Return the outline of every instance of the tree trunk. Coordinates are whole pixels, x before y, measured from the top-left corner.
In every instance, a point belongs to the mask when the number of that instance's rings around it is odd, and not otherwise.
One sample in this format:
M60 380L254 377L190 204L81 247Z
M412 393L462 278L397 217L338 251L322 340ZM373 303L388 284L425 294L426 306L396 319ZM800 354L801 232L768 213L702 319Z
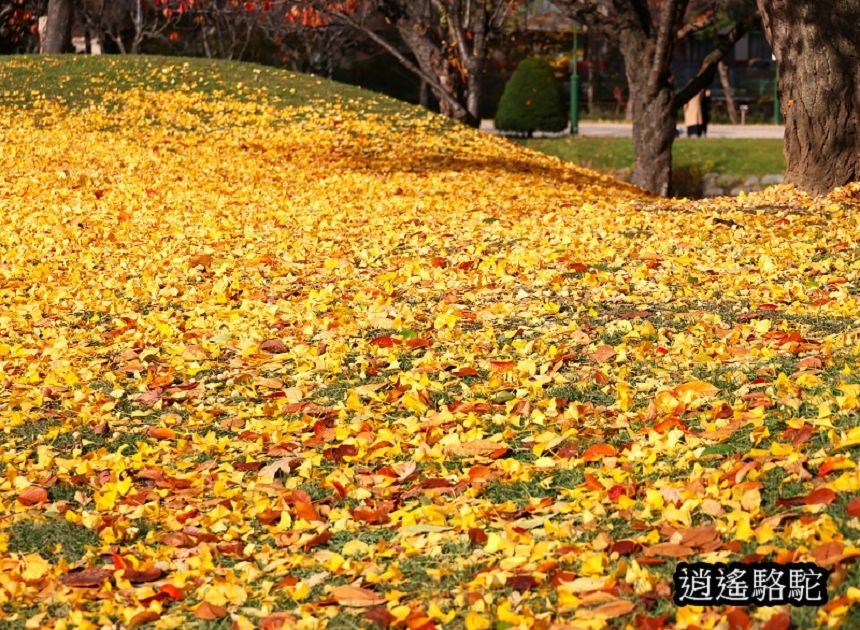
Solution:
M466 108L472 120L468 122L474 126L478 126L480 122L480 107L481 101L482 83L479 71L475 70L474 73L470 70L467 81Z
M661 87L654 98L650 97L646 87L631 83L630 94L632 105L634 152L635 162L631 183L662 196L670 196L672 192L671 178L672 170L672 145L675 139L676 129L675 110L673 104L674 92L670 84Z
M65 52L71 43L72 0L49 0L47 12L47 18L42 50L46 54L57 54Z
M786 181L813 194L824 194L836 187L860 179L860 51L856 26L860 23L860 0L819 0L815 2L794 2L790 0L757 0L767 37L774 51L779 68L779 94L786 124L785 149L787 164Z
M730 120L733 125L739 124L737 108L735 104L727 65L724 61L720 61L718 65L718 73L725 97L727 112Z

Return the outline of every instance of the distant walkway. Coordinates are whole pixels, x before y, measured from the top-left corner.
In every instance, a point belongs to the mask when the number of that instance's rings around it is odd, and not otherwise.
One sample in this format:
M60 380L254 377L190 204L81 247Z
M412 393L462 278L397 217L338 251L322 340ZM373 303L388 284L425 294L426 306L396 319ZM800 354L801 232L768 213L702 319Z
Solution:
M738 125L711 124L708 129L708 138L747 138L784 139L784 126L755 124ZM628 123L581 122L579 126L579 135L590 137L632 137L632 125ZM496 133L492 120L482 120L480 129L492 133ZM535 137L557 137L569 135L565 132L560 134L542 133L536 133ZM682 133L681 137L684 137L683 127L678 124L678 128Z

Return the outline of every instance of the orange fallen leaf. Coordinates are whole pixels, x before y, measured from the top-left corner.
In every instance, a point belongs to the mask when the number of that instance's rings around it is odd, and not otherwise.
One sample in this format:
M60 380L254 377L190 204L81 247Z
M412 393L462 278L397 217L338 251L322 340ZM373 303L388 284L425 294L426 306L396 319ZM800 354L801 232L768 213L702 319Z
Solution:
M228 613L227 609L221 606L215 605L205 601L204 600L196 609L194 614L195 618L205 620L216 620L225 617Z
M592 608L592 613L606 618L613 618L628 614L635 608L635 604L632 601L619 599L614 601L603 604L593 609Z
M25 506L31 506L38 503L46 503L49 499L47 491L43 488L38 486L29 486L20 493L18 497L18 502Z
M61 584L74 587L92 587L101 586L113 573L109 570L98 568L91 568L70 572L60 576L59 580Z
M150 427L147 431L147 435L154 438L159 439L171 440L176 438L177 436L176 432L170 428L162 427Z
M379 605L385 603L385 598L377 593L365 588L346 585L334 587L331 594L337 603L344 606L357 607L366 607Z
M611 346L603 344L597 347L594 352L590 355L592 359L598 362L603 363L609 362L616 356L616 352Z
M650 546L643 549L643 555L650 557L659 555L677 558L687 557L693 553L693 549L685 545L666 542L668 543L658 543Z
M587 462L600 460L604 457L613 457L617 455L617 451L615 447L609 444L596 444L586 449L582 456L583 461Z
M815 505L822 504L827 505L833 502L837 496L833 490L825 487L818 487L811 491L807 496L805 500L807 505Z

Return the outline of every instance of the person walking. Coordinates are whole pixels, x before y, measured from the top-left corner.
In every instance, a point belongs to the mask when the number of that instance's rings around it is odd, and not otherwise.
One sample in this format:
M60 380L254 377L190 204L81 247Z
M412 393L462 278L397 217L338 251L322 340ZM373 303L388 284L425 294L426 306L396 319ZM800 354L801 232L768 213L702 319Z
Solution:
M702 93L702 100L701 104L702 112L702 136L707 137L707 131L711 116L711 98L712 94L710 89L705 89Z
M703 111L702 107L703 93L699 92L685 104L683 110L687 136L690 137L694 136L701 137L703 132Z

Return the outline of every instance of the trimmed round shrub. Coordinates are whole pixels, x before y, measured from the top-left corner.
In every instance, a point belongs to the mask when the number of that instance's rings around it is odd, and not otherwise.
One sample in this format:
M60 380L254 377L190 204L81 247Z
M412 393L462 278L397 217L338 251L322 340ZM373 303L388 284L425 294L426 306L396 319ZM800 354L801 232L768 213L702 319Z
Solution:
M498 106L494 127L503 131L530 133L538 130L555 132L564 130L568 121L568 115L564 108L561 90L549 64L545 60L538 58L531 58L521 61L506 85Z

